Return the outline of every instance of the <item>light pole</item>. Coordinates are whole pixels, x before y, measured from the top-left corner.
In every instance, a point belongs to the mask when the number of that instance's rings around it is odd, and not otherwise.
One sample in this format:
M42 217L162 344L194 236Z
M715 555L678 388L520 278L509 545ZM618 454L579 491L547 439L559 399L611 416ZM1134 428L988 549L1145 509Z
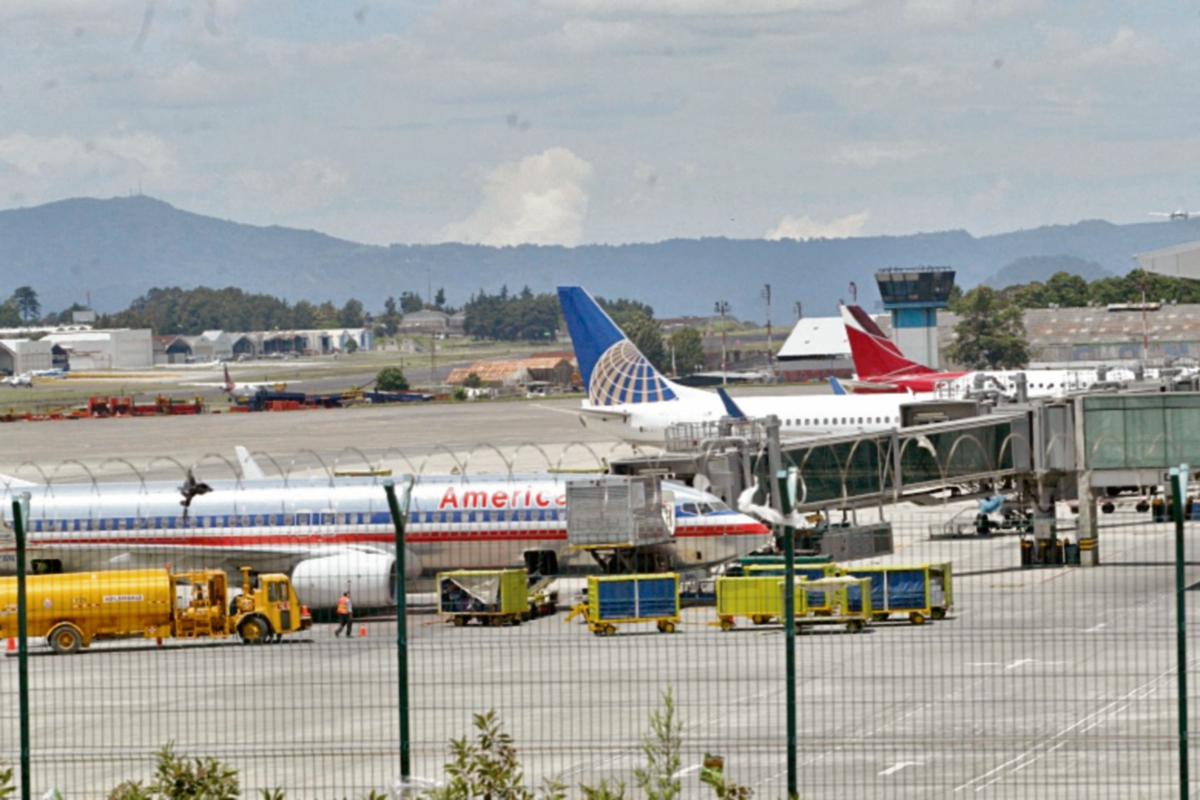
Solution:
M715 303L715 311L721 316L721 329L722 351L721 358L722 384L727 386L727 356L726 335L725 316L729 309L729 305L727 301L721 300Z
M772 381L774 378L773 353L771 321L771 286L768 282L764 287L762 295L766 301L766 313L767 341L768 349L767 353L768 367L768 372Z
M797 315L797 323L802 319L802 301L796 301L794 305L795 310Z

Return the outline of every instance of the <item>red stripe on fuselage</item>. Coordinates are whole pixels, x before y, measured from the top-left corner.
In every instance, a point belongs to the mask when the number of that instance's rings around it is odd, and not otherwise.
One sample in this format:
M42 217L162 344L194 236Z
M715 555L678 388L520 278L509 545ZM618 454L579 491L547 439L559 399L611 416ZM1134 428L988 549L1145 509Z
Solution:
M109 545L201 546L215 547L353 544L392 544L396 538L393 532L359 532L279 534L275 533L160 535L140 536L133 532L123 532L131 535L119 536L59 539L35 535L30 544L34 546ZM518 528L467 530L405 531L405 541L411 543L436 542L465 542L527 540L567 540L565 527L547 529L530 529ZM709 538L724 536L766 535L770 532L765 526L753 522L728 525L678 525L675 532L676 537Z

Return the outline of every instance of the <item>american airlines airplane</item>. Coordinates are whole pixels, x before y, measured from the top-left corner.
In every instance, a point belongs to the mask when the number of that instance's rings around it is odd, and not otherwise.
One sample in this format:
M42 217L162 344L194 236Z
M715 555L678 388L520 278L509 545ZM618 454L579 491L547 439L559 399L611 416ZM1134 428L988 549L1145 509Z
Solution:
M613 437L634 443L663 444L667 427L680 423L716 422L725 416L763 417L775 414L781 421L781 432L788 437L872 431L898 427L901 423L901 406L919 398L895 395L865 396L809 395L741 397L733 409L716 393L677 384L660 374L586 291L579 287L558 287L558 294L587 393L579 414L584 425L609 432Z
M30 492L27 556L30 571L55 572L160 567L169 562L173 569L222 568L234 573L242 566L289 573L300 599L313 609L331 608L348 588L359 607L385 607L395 604L394 530L382 484L375 478L287 479L267 478L243 459L245 479L238 481L136 483L36 484L0 475L0 575L15 572L12 508L13 494ZM600 476L523 475L419 477L412 489L405 533L405 579L453 568L499 568L535 565L546 573L588 555L568 550L566 531L566 485L571 481ZM678 568L711 566L744 555L769 542L770 530L756 520L728 508L716 496L669 481L663 486L674 498L664 512L673 522L673 543L662 553Z

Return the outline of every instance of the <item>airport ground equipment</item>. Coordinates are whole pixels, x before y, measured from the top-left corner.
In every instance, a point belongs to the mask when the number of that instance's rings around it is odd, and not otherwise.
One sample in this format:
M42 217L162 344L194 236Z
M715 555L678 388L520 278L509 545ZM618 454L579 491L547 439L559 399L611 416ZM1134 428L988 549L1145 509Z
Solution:
M736 617L748 618L755 626L782 621L784 588L782 576L772 574L750 576L723 576L716 579L716 610L719 628L726 631L734 629ZM797 590L794 594L794 615L797 620L807 616L807 593L799 590L800 583L797 581ZM825 593L817 593L823 598Z
M828 562L803 564L798 559L793 570L798 586L800 581L816 581L826 578L840 577L843 573L838 564ZM806 611L814 613L825 613L831 610L830 604L834 599L831 594L821 591L814 591L806 599ZM782 577L785 571L785 564L781 561L776 564L767 564L751 565L746 568L746 574L753 576L765 576L770 575Z
M598 635L610 635L615 633L617 624L655 622L659 632L673 633L680 617L679 576L675 573L662 573L620 576L588 576L586 620L590 631Z
M808 580L797 580L795 586L796 593L806 595L806 615L794 617L797 630L810 626L844 624L849 632L858 633L873 619L870 579L850 576L839 576ZM816 594L823 595L819 604L815 609L808 601Z
M527 584L527 573L520 569L504 570L462 570L438 573L437 578L439 605L439 614L452 621L456 627L463 627L473 619L486 626L517 625L530 614L530 597Z
M243 592L236 596L229 591L227 575L222 569L174 573L161 569L31 575L26 580L27 633L31 638L44 636L55 653L71 655L95 640L125 638L167 638L190 639L224 638L237 634L246 645L280 640L281 636L311 627L311 619L299 602L286 574L260 574L256 587L251 580L249 568L243 568ZM15 577L0 579L0 639L17 636L17 602Z
M906 614L914 625L922 625L928 617L937 620L943 619L953 603L952 596L951 563L946 562L917 565L846 566L842 569L845 575L870 579L870 599L875 620L886 620L892 613Z
M572 481L566 485L567 539L569 549L588 551L607 573L639 573L663 570L671 560L674 525L674 499L672 491L663 491L661 480L654 476L606 476Z

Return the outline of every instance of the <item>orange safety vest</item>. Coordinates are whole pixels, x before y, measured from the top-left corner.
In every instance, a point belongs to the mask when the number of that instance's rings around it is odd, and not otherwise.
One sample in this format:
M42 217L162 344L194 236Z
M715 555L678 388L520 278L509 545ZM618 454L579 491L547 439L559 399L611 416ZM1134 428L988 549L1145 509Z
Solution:
M340 615L349 614L349 602L348 597L342 596L337 603L337 613Z

